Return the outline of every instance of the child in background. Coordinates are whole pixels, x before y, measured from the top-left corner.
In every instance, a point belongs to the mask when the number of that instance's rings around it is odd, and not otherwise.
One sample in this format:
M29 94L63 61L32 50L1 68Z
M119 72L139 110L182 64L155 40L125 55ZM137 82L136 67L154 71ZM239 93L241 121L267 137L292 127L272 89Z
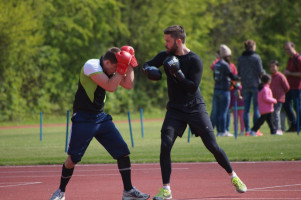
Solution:
M239 81L235 81L237 82L234 82L234 88L230 91L231 95L230 105L229 112L232 112L233 116L233 122L234 126L233 126L235 129L235 98L237 102L237 129L238 127L238 121L240 124L240 135L243 136L244 134L244 122L243 118L244 106L244 101L242 95L242 87Z
M258 95L257 99L258 101L259 111L261 115L254 125L251 130L250 136L257 136L256 133L264 122L267 121L268 124L272 135L280 135L277 131L277 129L274 124L273 116L274 106L277 102L277 100L273 98L272 92L270 88L271 78L271 76L267 74L263 74L261 78L261 82L258 87Z
M290 87L286 78L280 71L279 73L279 62L275 60L274 60L270 62L270 71L272 75L272 80L270 86L273 96L277 101L277 102L274 106L273 119L274 117L275 126L277 130L277 131L280 135L282 134L281 125L280 114L282 106L282 105L285 101L285 96L288 91L289 91Z

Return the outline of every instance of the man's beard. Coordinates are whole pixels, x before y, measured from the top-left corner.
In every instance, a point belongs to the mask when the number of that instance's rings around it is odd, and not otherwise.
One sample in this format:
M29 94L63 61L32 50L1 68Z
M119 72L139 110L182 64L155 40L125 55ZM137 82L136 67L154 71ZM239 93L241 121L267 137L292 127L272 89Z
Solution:
M174 55L178 49L178 45L177 47L176 42L174 42L174 44L171 49L167 49L167 53Z

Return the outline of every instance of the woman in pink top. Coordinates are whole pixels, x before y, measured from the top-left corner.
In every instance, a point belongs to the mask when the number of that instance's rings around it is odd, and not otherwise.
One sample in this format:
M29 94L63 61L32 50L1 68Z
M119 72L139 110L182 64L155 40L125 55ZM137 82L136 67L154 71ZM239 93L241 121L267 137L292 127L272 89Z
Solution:
M261 83L259 84L258 91L258 96L257 96L259 111L261 115L254 125L251 130L250 136L256 136L256 133L264 122L267 121L268 124L271 131L271 134L275 135L279 135L279 133L277 133L277 129L274 123L272 114L274 110L274 106L277 102L277 100L273 97L272 92L270 88L271 79L270 75L266 74L263 74L261 78Z
M281 126L280 113L282 106L282 105L285 101L285 96L288 91L289 91L290 87L288 82L285 76L280 72L279 71L279 65L278 61L274 60L270 62L270 71L272 75L272 80L270 86L270 88L273 94L273 96L277 101L277 102L274 106L274 110L273 115L276 128L278 133L282 133Z

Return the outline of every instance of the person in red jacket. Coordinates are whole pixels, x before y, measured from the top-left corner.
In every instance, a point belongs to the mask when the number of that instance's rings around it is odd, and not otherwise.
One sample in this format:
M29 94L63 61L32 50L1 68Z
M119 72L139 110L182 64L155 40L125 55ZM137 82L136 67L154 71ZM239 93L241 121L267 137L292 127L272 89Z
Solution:
M288 132L292 132L297 131L297 119L296 115L297 111L297 104L298 102L299 110L299 116L301 116L300 102L301 80L301 57L299 53L295 50L295 46L293 42L286 42L285 45L285 50L289 57L288 61L287 66L283 73L287 78L288 82L290 86L290 90L286 93L285 102L283 105L285 111L290 122L290 128L286 131ZM293 110L291 106L292 101L294 104L294 108L295 112ZM301 117L299 117L299 122L301 121L300 119Z
M288 91L289 91L290 87L286 78L280 71L279 73L279 62L276 60L274 60L270 62L270 71L272 76L272 80L270 86L273 96L277 101L276 105L275 103L274 106L274 111L273 116L276 128L277 128L277 132L280 134L282 134L280 118L280 113L282 106L282 105L285 101L285 96Z

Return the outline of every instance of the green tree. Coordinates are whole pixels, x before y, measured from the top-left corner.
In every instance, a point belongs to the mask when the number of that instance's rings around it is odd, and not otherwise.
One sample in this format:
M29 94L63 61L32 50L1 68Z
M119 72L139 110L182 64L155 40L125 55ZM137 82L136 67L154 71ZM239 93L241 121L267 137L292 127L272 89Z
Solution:
M55 97L54 102L65 102L57 108L63 109L67 107L71 108L78 81L78 75L82 66L87 59L94 58L99 58L108 48L116 45L116 39L127 33L127 29L120 21L120 13L117 1L107 0L104 1L96 0L79 1L75 0L52 0L50 6L44 16L45 45L49 46L58 51L59 62L55 69L61 72L62 80L60 80L58 88L60 92L53 97Z
M295 41L296 45L300 44L300 31L301 21L298 16L300 16L300 1L294 0L289 1L281 0L255 0L251 1L237 0L226 0L221 2L216 6L212 7L212 10L218 23L216 27L210 31L210 35L213 39L212 44L217 49L220 44L226 44L232 49L232 59L235 64L238 57L244 49L243 42L249 39L256 40L257 46L256 50L261 56L265 68L268 73L268 64L270 60L277 59L281 61L281 63L286 63L286 58L283 45L286 40L290 40ZM217 10L220 12L215 12Z
M22 119L26 113L33 114L41 111L53 114L62 114L71 109L78 82L78 74L85 61L91 58L99 58L109 47L116 46L129 45L134 46L139 65L135 70L135 83L134 90L117 89L115 93L107 93L106 111L112 113L124 113L129 110L136 111L141 107L148 112L164 109L168 99L167 94L166 77L163 71L163 80L156 82L148 81L141 71L142 64L155 56L160 51L165 50L164 43L163 30L168 26L176 24L183 25L187 33L187 47L199 55L203 62L203 75L200 87L209 111L214 83L212 76L212 72L209 67L215 58L215 53L221 44L227 44L232 49L232 60L235 65L237 59L244 49L243 42L248 39L254 39L257 44L257 50L263 61L263 65L268 73L269 60L278 59L281 64L281 69L285 68L287 57L283 48L284 42L288 40L295 42L297 50L301 51L300 27L301 29L300 10L301 3L297 0L255 0L251 1L239 0L168 0L164 1L154 0L52 0L46 1L39 0L15 1L0 0L0 106L1 112L0 121Z
M150 0L142 1L125 1L122 10L122 19L129 29L130 34L128 38L124 38L122 42L132 45L136 51L136 56L140 65L139 67L142 67L143 63L156 55L160 51L165 50L164 45L164 39L163 30L170 25L179 24L183 26L187 33L187 46L193 51L200 55L203 61L207 59L207 55L210 50L208 47L210 39L208 34L211 28L215 26L215 22L213 18L213 13L207 12L208 6L216 5L216 1L196 1L192 0L184 1L179 0L173 1L154 1ZM167 93L166 78L163 74L163 80L156 82L148 81L139 69L135 69L135 76L136 80L134 96L136 106L141 107L140 106L150 110L154 108L164 109L168 98ZM202 79L206 79L205 75ZM208 64L205 62L204 66ZM161 70L164 74L163 69ZM206 81L204 83L206 86Z
M284 50L284 43L287 41L291 41L295 43L297 52L301 52L301 41L300 37L301 23L300 14L301 16L301 9L300 11L301 2L297 0L286 1L284 0L273 0L269 5L265 7L265 14L262 18L261 23L258 24L258 33L262 39L262 51L264 55L264 62L267 67L270 61L276 59L280 62L282 71L286 66L287 61L288 57Z
M1 9L0 16L0 76L1 80L0 85L0 110L2 111L1 118L5 120L23 117L19 114L31 111L30 101L28 100L28 96L34 96L33 90L36 89L35 85L35 81L38 75L37 72L37 68L34 64L34 55L39 51L38 47L42 42L42 38L39 32L39 17L30 5L33 1L0 1L0 7Z

